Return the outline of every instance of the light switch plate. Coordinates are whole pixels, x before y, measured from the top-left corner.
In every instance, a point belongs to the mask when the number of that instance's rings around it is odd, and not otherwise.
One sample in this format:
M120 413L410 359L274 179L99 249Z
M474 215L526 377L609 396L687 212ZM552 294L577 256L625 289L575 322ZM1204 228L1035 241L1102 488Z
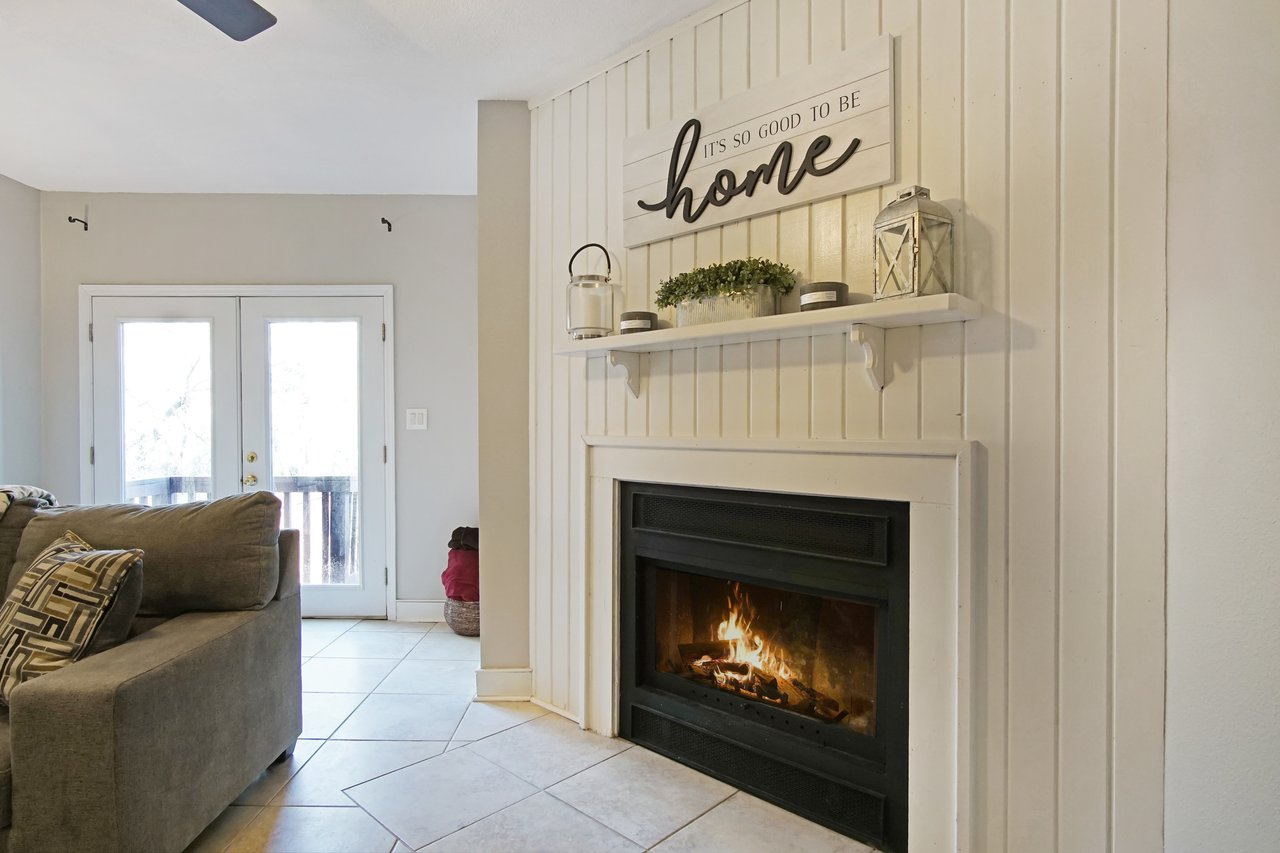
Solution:
M406 430L426 430L428 422L428 409L405 409L405 426Z

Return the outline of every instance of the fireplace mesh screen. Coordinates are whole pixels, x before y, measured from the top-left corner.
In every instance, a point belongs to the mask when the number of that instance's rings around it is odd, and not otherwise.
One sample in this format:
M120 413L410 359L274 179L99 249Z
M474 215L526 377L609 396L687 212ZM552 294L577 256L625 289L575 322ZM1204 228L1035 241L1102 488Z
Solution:
M888 564L889 519L880 516L816 510L812 508L730 502L664 495L636 495L634 526L639 528L770 548L842 558L883 566Z
M749 791L775 799L815 820L873 841L883 839L884 797L849 784L833 780L723 739L703 729L692 727L642 708L632 708L631 739L680 758Z

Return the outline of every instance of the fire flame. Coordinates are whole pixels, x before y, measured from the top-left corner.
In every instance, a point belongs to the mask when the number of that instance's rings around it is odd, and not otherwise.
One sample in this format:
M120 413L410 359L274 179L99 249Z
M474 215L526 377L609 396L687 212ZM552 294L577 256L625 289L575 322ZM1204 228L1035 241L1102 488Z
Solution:
M780 677L790 679L793 675L780 653L774 651L760 634L752 632L751 626L757 615L746 594L742 592L738 584L734 584L728 602L728 612L717 628L717 639L729 642L729 653L725 659L734 662L748 664L759 670L773 673ZM728 679L747 681L750 675L721 671L716 674L716 681L723 685Z

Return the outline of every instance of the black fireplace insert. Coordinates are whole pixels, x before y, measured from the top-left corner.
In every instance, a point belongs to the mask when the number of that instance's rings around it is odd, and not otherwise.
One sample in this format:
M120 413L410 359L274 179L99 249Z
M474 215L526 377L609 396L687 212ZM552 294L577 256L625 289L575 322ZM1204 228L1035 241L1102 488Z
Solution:
M620 731L622 736L852 837L894 853L907 850L907 712L909 507L906 503L629 483L620 485Z

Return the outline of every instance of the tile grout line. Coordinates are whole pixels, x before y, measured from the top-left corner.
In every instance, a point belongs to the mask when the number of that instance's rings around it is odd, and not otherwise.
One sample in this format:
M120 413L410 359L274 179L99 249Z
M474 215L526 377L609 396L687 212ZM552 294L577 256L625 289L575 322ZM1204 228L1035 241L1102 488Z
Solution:
M351 658L329 657L323 660L349 660L369 662L392 660L395 664L373 687L366 691L355 691L345 694L340 692L334 695L362 695L360 701L337 724L329 734L321 738L299 738L299 740L320 740L320 745L292 771L281 786L264 805L248 805L239 807L256 809L249 821L235 833L221 849L225 853L251 824L268 808L280 810L294 808L350 808L357 809L389 834L393 840L389 850L393 851L399 843L409 844L347 794L347 790L409 767L440 757L448 752L448 747L456 738L456 734L475 699L474 694L470 695L468 704L447 740L425 741L444 744L442 751L436 755L387 771L340 790L341 794L351 802L351 806L313 805L302 804L294 805L283 803L271 805L280 796L293 780L328 743L335 740L346 742L386 742L393 739L385 739L348 741L334 737L338 732L375 692L408 657L431 634L444 623L431 623L431 627L399 658ZM468 742L459 748L464 748L468 744L501 734L545 716L545 712L539 716L505 728ZM353 632L354 628L363 620L358 620L319 649L316 654L307 657L307 661L316 657L340 638ZM420 659L429 663L479 663L471 659L456 661L450 660ZM466 695L464 694L376 694L380 695ZM527 797L521 798L520 802L539 793L542 789L532 785L536 789ZM503 768L498 768L517 779L521 778ZM489 763L494 763L478 753L472 753ZM380 632L387 633L417 633L415 632ZM313 693L332 693L322 690ZM355 632L375 634L379 632ZM507 808L517 804L512 802Z
M444 839L464 829L501 812L542 792L542 789L532 786L536 789L526 796L501 808L496 811L478 818L463 826L456 829L441 837L427 843L424 847L428 846ZM401 837L380 821L366 809L353 799L346 792L347 789L343 789L342 793L350 799L359 808L367 814L374 820L388 830L396 839L415 850L422 848L412 848L408 841ZM532 784L520 778L510 771L503 768L488 759L479 753L471 752L472 755L485 761L501 771L508 774L519 781L523 781L528 784ZM446 750L437 755L409 765L404 768L398 768L397 770L389 771L388 774L381 774L382 776L389 775L390 772L396 772L399 770L406 769L411 766L435 759L446 755L448 751L446 745ZM499 732L496 732L486 737L491 737L506 731L510 731L512 729L505 729ZM525 723L532 722L532 720L530 720ZM482 740L485 738L480 738L478 740ZM348 786L352 788L357 786ZM519 725L523 725L526 723L518 724ZM381 778L380 776L373 778ZM372 779L365 781L373 781ZM461 749L466 747L460 747ZM364 784L363 782L358 784Z
M678 827L652 844L645 848L646 852L653 850L695 822L726 803L731 799L741 793L741 789L734 788L730 794L691 819Z
M423 641L431 632L435 626L434 624L433 627L428 629L418 641L406 652L404 657L400 658L396 662L384 677L368 691L364 695L360 702L352 710L333 730L329 735L322 739L322 744L312 754L285 783L277 793L272 798L273 801L282 794L295 777L303 768L313 758L332 740L339 730L346 722L355 711L362 707L366 700L373 695L378 686L380 686L403 661L407 659L407 655ZM366 809L357 802L346 793L347 789L339 789L339 792L351 802L353 807L359 810L390 834L393 840L388 850L389 853L394 850L398 843L404 841L398 835L380 821ZM438 756L432 756L417 762L413 762L409 765L391 770L365 780L357 784L363 784L391 773L422 762ZM344 632L339 637L351 632L355 625L353 625ZM442 756L447 749L448 743L446 740L444 749L438 754ZM278 807L282 808L291 807L306 807L304 806L289 806L283 803ZM365 658L365 659L356 658L353 660L382 660L380 659ZM356 785L352 785L347 788L356 787ZM409 842L404 842L407 847ZM366 743L372 741L362 741ZM398 632L389 632L393 634Z

